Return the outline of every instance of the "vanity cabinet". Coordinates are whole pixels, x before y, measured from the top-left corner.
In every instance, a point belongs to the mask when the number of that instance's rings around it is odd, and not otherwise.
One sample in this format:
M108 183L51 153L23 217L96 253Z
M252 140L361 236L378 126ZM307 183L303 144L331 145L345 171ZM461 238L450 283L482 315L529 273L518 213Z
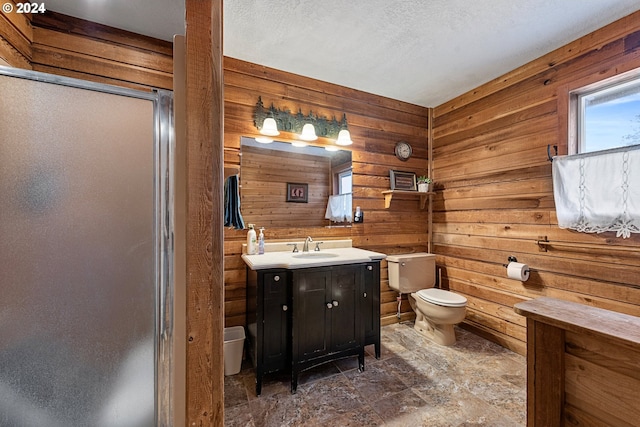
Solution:
M291 371L291 391L295 393L300 372L313 366L347 356L358 355L359 370L364 370L364 345L375 344L376 358L380 356L380 261L362 263L294 269L281 269L247 270L247 323L249 350L256 373L256 395L260 394L264 375L272 372Z

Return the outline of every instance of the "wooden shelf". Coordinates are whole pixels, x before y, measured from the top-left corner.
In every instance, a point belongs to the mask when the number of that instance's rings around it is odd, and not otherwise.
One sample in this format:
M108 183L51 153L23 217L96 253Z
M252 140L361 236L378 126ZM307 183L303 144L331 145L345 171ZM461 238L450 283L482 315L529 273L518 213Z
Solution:
M419 196L420 200L420 208L424 209L427 200L429 196L435 194L434 192L421 192L405 190L388 190L383 192L385 199L385 209L389 208L394 194L402 195L415 196Z

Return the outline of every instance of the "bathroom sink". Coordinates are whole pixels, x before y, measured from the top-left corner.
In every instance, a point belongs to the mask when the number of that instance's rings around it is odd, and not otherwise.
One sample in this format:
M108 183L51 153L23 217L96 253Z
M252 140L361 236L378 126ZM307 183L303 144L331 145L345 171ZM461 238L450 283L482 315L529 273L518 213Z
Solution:
M306 253L302 253L294 255L293 254L293 258L311 259L326 258L332 258L337 257L340 255L334 253L322 252L310 252Z

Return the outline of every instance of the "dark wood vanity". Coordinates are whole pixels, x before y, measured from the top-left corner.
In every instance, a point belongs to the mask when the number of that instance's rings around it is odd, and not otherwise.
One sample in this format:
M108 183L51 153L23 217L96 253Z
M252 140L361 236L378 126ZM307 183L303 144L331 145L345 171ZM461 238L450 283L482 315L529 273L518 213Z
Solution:
M359 369L364 371L364 346L374 344L376 357L380 358L380 259L367 262L294 269L274 268L255 270L247 268L247 325L249 350L256 372L256 395L260 394L264 375L280 371L291 371L291 392L296 393L299 372L317 365L348 356L358 356Z

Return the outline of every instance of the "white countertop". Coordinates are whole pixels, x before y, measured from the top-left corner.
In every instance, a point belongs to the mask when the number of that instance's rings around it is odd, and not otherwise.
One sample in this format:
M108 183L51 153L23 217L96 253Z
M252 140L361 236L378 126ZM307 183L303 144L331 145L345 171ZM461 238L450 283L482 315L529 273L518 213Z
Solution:
M351 247L323 248L317 252L312 249L308 252L301 252L302 245L299 245L300 252L294 253L290 249L286 251L265 252L265 254L257 255L251 255L243 254L242 258L249 268L253 270L269 269L274 268L295 269L359 263L368 262L374 260L381 260L386 258L386 254ZM312 242L309 247L316 247Z

